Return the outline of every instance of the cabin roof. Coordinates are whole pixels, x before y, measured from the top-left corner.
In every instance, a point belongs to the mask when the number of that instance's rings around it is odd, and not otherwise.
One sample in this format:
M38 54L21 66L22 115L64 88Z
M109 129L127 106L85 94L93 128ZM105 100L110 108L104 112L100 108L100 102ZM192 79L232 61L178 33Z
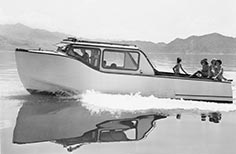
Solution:
M64 40L60 43L72 44L85 45L95 46L106 47L119 48L134 49L140 49L135 45L129 44L125 44L110 42L95 41L80 39L72 37L67 37L69 38L63 39Z

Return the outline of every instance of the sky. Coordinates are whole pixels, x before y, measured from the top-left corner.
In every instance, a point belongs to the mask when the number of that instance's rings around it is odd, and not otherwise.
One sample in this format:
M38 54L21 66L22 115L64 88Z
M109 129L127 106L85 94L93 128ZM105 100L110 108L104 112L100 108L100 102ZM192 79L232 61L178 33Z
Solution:
M21 23L34 28L38 28L70 34L79 37L94 39L135 40L142 40L156 42L164 42L168 43L176 38L186 38L192 35L202 35L216 32L228 36L236 37L236 0L0 0L0 24L10 24Z

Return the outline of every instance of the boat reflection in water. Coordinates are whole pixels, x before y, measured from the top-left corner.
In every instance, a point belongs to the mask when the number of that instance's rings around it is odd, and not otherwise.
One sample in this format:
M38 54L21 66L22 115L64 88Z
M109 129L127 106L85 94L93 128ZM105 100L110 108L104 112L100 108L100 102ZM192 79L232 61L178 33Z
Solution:
M152 114L150 115L146 115L140 116L133 118L122 119L112 120L105 121L96 125L97 128L86 132L81 136L72 138L62 139L57 140L54 142L61 144L65 147L68 147L68 151L71 151L77 148L86 143L101 142L112 142L131 141L135 141L140 140L146 137L150 131L154 128L154 121L160 119L165 118L165 116ZM73 148L72 145L76 145Z
M63 145L68 151L72 151L78 148L82 145L92 143L115 142L126 142L137 141L143 139L148 136L148 135L155 126L155 121L161 119L166 118L166 115L160 113L158 114L148 114L128 113L121 113L118 118L113 114L109 112L102 112L97 114L95 113L91 114L91 112L85 108L81 106L81 104L77 102L70 103L24 103L20 110L18 114L16 125L14 131L13 142L19 144L33 143L40 142L45 142L49 141Z
M220 122L222 114L219 112L211 112L207 114L203 113L201 115L201 121L206 121L207 115L209 119L209 122L218 123Z

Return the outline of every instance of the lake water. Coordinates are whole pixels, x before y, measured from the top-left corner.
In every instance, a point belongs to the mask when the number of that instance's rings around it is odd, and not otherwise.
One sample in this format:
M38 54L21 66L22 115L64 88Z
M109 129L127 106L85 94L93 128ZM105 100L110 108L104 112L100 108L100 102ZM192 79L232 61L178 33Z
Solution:
M222 104L180 100L160 99L153 96L144 97L138 94L122 95L107 94L91 91L71 97L57 97L28 94L21 83L17 73L13 51L2 51L0 54L0 120L1 154L30 154L67 153L72 150L75 153L110 153L119 154L124 153L139 154L143 153L180 154L222 154L220 153L232 154L236 154L236 138L235 134L236 126L236 64L236 55L166 55L162 54L156 55L149 55L152 61L159 70L166 71L171 71L177 57L180 56L183 60L183 67L190 73L200 68L199 60L206 57L210 59L214 57L222 59L225 71L225 77L233 79L233 86L234 104Z

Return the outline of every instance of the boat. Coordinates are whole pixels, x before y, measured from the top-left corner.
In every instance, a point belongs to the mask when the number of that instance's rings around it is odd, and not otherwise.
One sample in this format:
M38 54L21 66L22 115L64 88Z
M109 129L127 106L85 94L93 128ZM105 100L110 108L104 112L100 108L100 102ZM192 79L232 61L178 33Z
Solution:
M57 50L27 49L16 49L16 62L19 76L24 86L31 94L40 93L63 94L75 94L82 93L88 90L93 90L105 93L125 94L134 93L139 93L144 96L148 96L152 95L159 98L193 100L226 103L233 103L232 84L231 82L217 81L204 78L192 78L188 75L182 74L178 76L170 72L161 72L154 68L154 67L144 52L135 45L85 40L79 39L72 37L68 37L57 44Z

